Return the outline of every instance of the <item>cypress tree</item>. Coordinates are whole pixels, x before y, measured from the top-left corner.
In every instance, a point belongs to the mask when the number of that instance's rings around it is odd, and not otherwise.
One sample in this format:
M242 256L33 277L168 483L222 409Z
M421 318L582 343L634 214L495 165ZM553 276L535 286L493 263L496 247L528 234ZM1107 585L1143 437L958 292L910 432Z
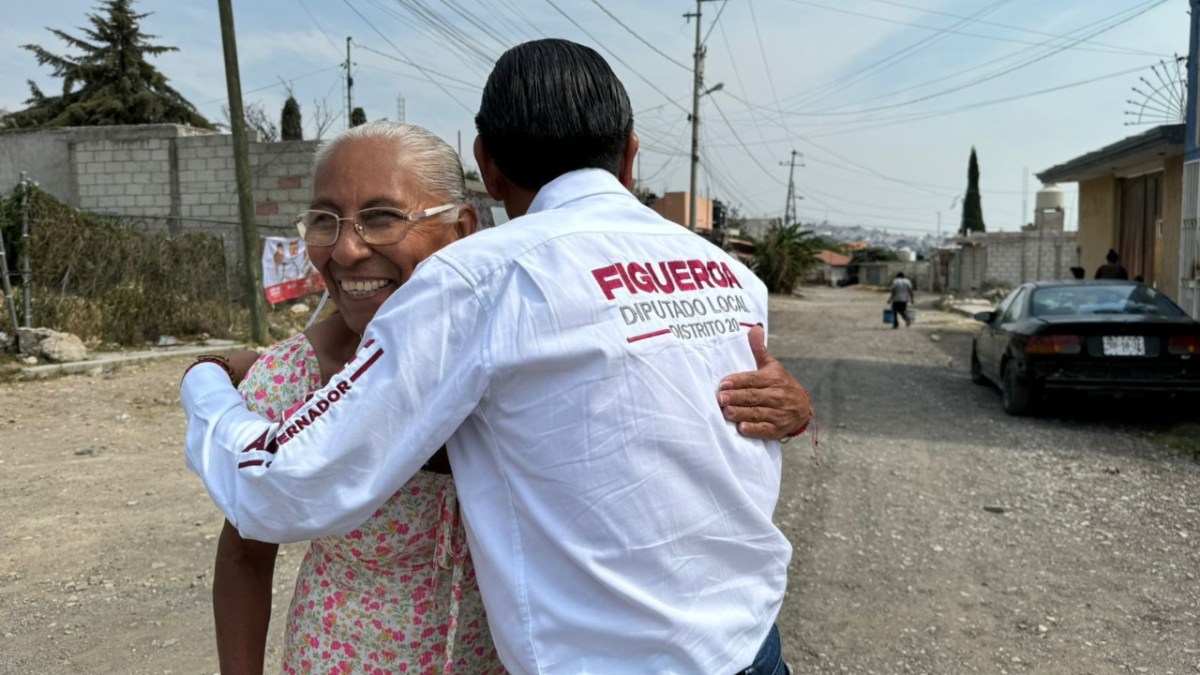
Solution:
M980 175L976 151L972 146L969 163L968 174L968 186L963 202L962 219L959 234L964 236L971 232L985 232L986 228L983 217L979 184Z
M54 76L62 79L62 94L55 96L47 96L31 81L27 108L5 115L1 127L47 127L174 123L206 128L213 127L183 96L169 85L166 77L147 61L146 57L176 51L175 47L152 44L148 41L157 37L141 32L139 21L149 15L132 12L132 0L105 0L96 13L87 15L91 26L82 29L85 37L78 38L58 29L47 29L70 47L79 51L80 55L57 55L38 45L28 44L21 46L35 55L39 65L50 65Z
M362 107L354 107L351 113L349 127L355 127L367 123L365 112Z
M298 102L290 94L282 107L280 128L281 138L284 141L303 140L303 132L301 112Z

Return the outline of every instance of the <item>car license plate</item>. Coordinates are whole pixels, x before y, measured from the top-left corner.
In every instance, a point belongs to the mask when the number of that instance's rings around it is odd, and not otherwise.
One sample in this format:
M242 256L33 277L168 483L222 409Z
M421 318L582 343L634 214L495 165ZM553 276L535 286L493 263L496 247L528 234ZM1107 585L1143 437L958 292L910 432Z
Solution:
M1145 356L1145 345L1143 336L1103 336L1103 353L1107 356Z

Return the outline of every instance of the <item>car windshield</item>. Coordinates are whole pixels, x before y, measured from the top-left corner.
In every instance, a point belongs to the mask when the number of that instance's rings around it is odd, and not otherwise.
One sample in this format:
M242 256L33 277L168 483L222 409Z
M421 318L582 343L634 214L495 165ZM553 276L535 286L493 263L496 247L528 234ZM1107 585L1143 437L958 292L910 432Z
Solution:
M1031 314L1038 317L1081 315L1141 315L1171 317L1185 316L1184 312L1167 297L1141 284L1101 284L1093 285L1082 284L1039 288L1033 292L1031 304Z

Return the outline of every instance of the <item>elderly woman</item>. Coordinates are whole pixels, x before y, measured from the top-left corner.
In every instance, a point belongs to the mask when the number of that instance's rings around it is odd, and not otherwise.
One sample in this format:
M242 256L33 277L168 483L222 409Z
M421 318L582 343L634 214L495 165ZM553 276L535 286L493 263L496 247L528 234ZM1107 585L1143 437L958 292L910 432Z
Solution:
M312 541L298 572L285 631L284 672L459 673L470 675L504 672L491 641L459 511L444 449L356 530ZM257 360L239 389L252 408L275 421L283 419L352 358L364 328L391 293L408 279L422 259L476 229L476 212L467 203L460 159L448 145L421 127L380 121L350 129L317 150L312 207L296 219L312 262L322 276L338 313L273 348ZM218 544L213 603L222 673L262 673L277 545L245 540L227 521ZM729 408L728 418L750 424L742 432L773 438L797 429L808 419L808 399L780 366L766 358L760 371L731 377L732 389L756 401L754 409Z

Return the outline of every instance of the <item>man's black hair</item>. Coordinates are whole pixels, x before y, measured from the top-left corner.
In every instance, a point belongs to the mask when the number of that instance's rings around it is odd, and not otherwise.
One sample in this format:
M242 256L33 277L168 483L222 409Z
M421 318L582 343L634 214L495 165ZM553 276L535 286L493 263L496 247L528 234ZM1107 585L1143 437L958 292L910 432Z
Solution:
M901 271L896 274L897 279L898 278L904 278L905 276L904 272L902 271Z
M1118 261L1119 257L1117 253L1114 249L1109 249L1109 250L1106 256L1106 259L1109 263L1114 264Z
M521 188L535 191L562 174L581 168L599 168L618 174L623 152L633 126L633 113L626 90L604 59L595 51L583 45L560 39L544 39L524 43L505 52L497 62L485 85L480 108L475 120L483 144L507 179Z

